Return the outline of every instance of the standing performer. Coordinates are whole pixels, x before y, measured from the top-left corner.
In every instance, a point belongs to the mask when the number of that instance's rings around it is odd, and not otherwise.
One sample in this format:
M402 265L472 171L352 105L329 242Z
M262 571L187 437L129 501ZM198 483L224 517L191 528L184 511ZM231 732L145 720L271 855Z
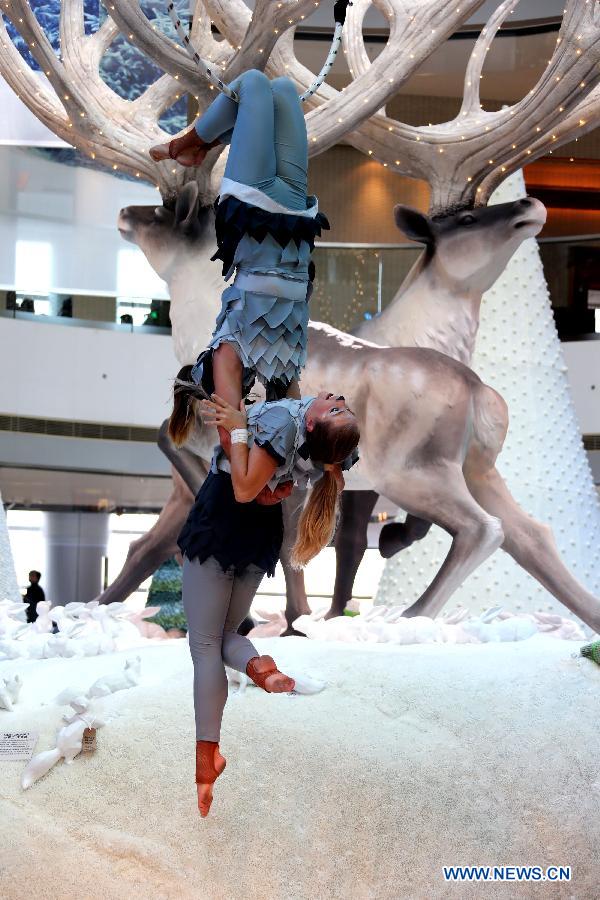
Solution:
M230 435L230 460L218 444L210 470L177 541L184 556L182 600L188 623L189 644L194 666L194 702L196 726L196 778L199 810L204 818L211 806L214 782L225 768L225 760L219 751L220 727L228 690L225 665L247 674L256 684L269 692L288 692L294 689L294 681L278 670L272 656L260 655L252 643L236 631L248 612L264 574L273 575L284 537L281 503L262 505L255 500L267 485L275 490L280 482L314 483L300 521L291 561L299 567L314 557L331 538L336 522L338 495L344 485L342 471L356 462L359 431L354 413L347 407L344 398L323 392L317 397L256 403L246 412L242 401L238 410L216 395L213 402L202 400L204 421L215 424ZM170 427L176 436L178 424L184 423L188 402L181 389L176 394ZM198 387L190 381L189 390L197 395Z
M221 258L226 281L235 272L235 279L222 295L222 306L209 347L201 353L191 373L192 379L203 387L208 397L215 391L237 409L242 396L246 396L257 377L266 387L268 399L300 396L298 380L306 359L308 304L314 270L311 258L315 237L330 224L318 210L317 197L307 195L308 154L306 124L294 82L284 76L271 80L258 70L248 70L231 83L239 99L238 103L221 93L185 135L150 151L154 159L173 158L185 165L198 165L212 146L230 141L229 154L216 207L216 229L218 249L212 259Z

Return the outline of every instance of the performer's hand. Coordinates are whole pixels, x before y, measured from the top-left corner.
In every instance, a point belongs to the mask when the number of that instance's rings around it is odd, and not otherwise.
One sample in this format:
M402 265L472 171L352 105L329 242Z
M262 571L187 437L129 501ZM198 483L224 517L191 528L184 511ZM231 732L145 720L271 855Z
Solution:
M206 423L214 425L224 428L228 431L232 431L233 429L246 428L247 424L247 416L244 401L240 401L239 409L236 410L232 405L215 393L213 392L211 401L205 399L201 400L203 419Z
M274 505L289 497L293 489L293 481L288 481L278 485L276 489L272 492L266 485L260 492L255 499L260 505Z

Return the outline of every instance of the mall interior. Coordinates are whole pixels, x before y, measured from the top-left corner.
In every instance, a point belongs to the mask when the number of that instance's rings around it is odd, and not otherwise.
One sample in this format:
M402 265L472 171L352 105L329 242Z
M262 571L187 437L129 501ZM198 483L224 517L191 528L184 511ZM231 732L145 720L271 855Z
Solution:
M4 81L0 81L3 113L0 138L1 176L0 318L3 375L0 390L0 485L20 589L26 589L30 569L42 572L42 585L52 603L92 600L120 573L129 545L151 527L171 491L170 465L157 445L158 428L169 414L171 383L178 366L172 345L168 287L152 270L139 247L124 241L116 226L120 208L158 203L156 187L106 168L57 138L35 118ZM424 181L406 178L342 141L310 160L309 185L332 224L317 242L315 258L318 276L311 302L311 318L349 332L385 309L422 249L397 230L391 210L398 202L426 211L429 188ZM536 240L581 433L596 485L600 484L600 137L597 127L522 169L527 194L547 206L547 222ZM523 96L538 79L555 44L560 22L561 2L521 3L490 49L481 81L481 100L485 110L497 110ZM411 125L433 124L454 118L461 104L464 69L489 6L488 2L417 70L387 104L387 115ZM381 499L372 514L368 548L353 589L357 601L373 599L382 567L377 544L381 520L396 514L394 505ZM329 36L322 21L297 28L298 59L316 72ZM329 550L308 570L308 594L325 598L333 587L333 562ZM365 21L365 43L370 59L376 59L386 39L381 15L372 8ZM171 130L183 127L194 111L182 98L169 113ZM328 79L340 89L351 77L341 56ZM131 81L120 71L119 91L139 91L139 70L131 66ZM130 598L137 608L145 603L151 579L146 579ZM510 314L518 331L523 298L517 295ZM282 597L284 586L280 576L264 590ZM124 59L131 59L135 50L122 37ZM554 489L552 472L546 488Z
M0 893L9 900L199 900L445 900L449 897L597 899L600 847L597 709L600 680L600 0L176 0L175 5L145 0L1 0L0 16ZM195 168L149 158L150 144L183 132L210 102L241 61L273 78L286 74L306 96L308 188L331 225L316 237L304 395L334 389L338 377L360 423L359 462L346 472L337 535L299 572L280 566L262 581L240 626L213 628L190 624L215 601L211 590L182 590L182 558L175 540L210 464L217 432L201 425L176 453L167 439L175 379L210 341L224 286L211 217L229 151L213 151ZM500 866L467 889L447 866ZM237 667L226 654L226 640L253 650ZM187 53L172 20L179 15L201 62ZM338 53L332 16L349 7ZM304 472L298 429L293 473ZM208 708L213 717L210 735L197 725ZM331 486L338 459L322 465ZM563 881L559 885L501 884L514 881ZM290 532L288 502L276 507ZM238 444L251 441L237 419Z

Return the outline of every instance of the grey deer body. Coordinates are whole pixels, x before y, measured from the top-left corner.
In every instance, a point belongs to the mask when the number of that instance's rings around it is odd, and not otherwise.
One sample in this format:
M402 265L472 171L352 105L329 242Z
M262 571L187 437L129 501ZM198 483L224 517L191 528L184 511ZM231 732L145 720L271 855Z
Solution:
M539 233L546 220L545 206L533 198L523 198L513 202L461 211L452 215L431 217L401 206L395 208L396 225L408 238L425 244L426 249L417 260L393 299L380 316L363 323L352 333L381 345L429 347L469 365L474 351L483 294L493 285L522 241ZM346 491L342 503L342 514L336 537L336 577L329 617L342 614L352 596L353 582L367 546L367 530L370 517L378 498L376 491ZM428 534L432 523L409 514L404 523L389 523L381 529L379 545L381 554L388 558Z

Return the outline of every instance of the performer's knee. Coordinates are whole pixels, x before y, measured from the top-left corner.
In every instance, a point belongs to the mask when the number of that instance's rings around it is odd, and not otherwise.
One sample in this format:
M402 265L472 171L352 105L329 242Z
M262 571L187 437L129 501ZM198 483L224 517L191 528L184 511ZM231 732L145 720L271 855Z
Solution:
M249 69L240 76L240 91L265 91L266 89L271 90L270 83L270 79L264 73L257 69Z
M292 80L287 76L279 76L273 79L270 82L272 92L283 95L287 94L294 97L296 100L298 97L298 91Z
M216 651L220 652L220 648L222 637L203 633L194 633L188 632L190 652L193 660L208 656Z

